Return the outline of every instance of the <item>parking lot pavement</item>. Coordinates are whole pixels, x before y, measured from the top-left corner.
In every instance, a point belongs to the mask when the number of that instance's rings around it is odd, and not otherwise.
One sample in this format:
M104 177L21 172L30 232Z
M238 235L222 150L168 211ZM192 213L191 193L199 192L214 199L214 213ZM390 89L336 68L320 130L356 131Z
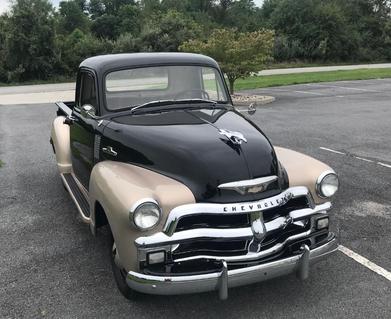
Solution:
M0 173L0 318L183 318L391 318L391 282L341 252L314 266L308 281L300 282L293 275L263 283L230 290L227 302L219 301L216 293L169 297L159 296L146 296L138 301L129 302L122 297L116 289L110 270L106 247L102 236L92 237L87 226L78 218L76 209L61 184L49 142L50 125L55 115L54 105L0 105L0 158L4 163ZM341 190L335 200L332 228L339 234L343 245L387 271L391 271L391 168L377 164L391 164L391 106L391 80L372 80L368 81L327 83L255 90L251 92L276 96L276 102L259 109L252 119L258 123L274 144L298 150L315 157L329 164L341 175Z

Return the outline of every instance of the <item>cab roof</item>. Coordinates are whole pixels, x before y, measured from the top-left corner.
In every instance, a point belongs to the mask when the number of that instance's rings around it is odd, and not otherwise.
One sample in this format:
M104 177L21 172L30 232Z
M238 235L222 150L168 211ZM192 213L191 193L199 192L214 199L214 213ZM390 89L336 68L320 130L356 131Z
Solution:
M128 53L124 54L118 54L102 55L89 58L83 61L80 65L80 67L85 67L94 70L98 75L102 75L112 70L120 69L158 65L203 65L218 68L217 62L211 58L203 55L190 53Z

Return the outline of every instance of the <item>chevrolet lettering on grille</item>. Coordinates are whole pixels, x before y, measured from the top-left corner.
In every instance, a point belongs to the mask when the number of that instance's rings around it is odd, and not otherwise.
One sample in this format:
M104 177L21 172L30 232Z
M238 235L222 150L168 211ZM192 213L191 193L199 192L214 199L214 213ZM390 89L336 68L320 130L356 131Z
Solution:
M270 208L277 207L283 205L289 201L293 196L293 194L289 192L284 193L277 196L256 202L239 204L226 206L223 207L223 213L238 213L251 212L269 209Z

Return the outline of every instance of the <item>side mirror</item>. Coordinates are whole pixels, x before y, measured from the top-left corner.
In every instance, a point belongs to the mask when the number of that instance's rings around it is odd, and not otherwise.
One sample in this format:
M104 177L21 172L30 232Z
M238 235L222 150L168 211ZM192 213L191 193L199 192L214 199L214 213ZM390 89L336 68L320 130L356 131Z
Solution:
M86 118L95 118L96 114L96 110L95 109L92 105L86 104L81 107L81 115Z
M256 113L256 107L255 103L251 103L248 107L247 111L249 115L252 115Z

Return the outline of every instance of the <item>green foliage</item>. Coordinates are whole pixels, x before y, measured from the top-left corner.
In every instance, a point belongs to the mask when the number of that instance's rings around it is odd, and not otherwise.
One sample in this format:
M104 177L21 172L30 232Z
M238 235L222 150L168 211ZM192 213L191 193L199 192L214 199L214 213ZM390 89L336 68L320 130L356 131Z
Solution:
M35 78L44 79L52 75L53 69L52 67L55 60L54 47L54 28L53 9L48 0L16 0L12 8L7 27L8 31L6 38L7 46L7 50L6 57L8 66L10 70L9 75L9 81L15 81L26 80Z
M210 56L217 60L221 67L223 72L226 74L230 84L230 90L233 94L235 80L249 76L253 72L261 70L265 63L272 59L271 55L274 41L274 32L269 30L264 30L247 33L243 33L233 29L218 29L213 32L206 42L198 40L191 40L183 44L180 49L184 51L202 53Z
M200 34L200 29L198 25L190 19L178 12L173 10L171 10L160 16L156 16L147 23L144 28L141 35L142 51L177 51L181 43L196 37Z
M80 30L76 29L69 35L65 37L60 37L57 44L60 48L61 56L59 67L61 69L67 74L74 74L77 70L79 64L85 59L91 56L107 53L112 51L113 47L113 43L108 40L100 40L88 33L84 33Z
M334 0L330 1L314 0L267 0L263 6L261 16L268 20L267 24L277 32L276 45L274 53L276 60L283 61L295 59L314 61L372 61L388 59L390 48L388 40L391 34L387 26L390 21L390 1L376 0Z
M131 33L125 33L120 36L114 44L113 52L116 53L129 53L136 52L140 51L140 43L139 39L134 37Z
M130 33L134 35L139 35L141 30L142 21L141 16L142 12L138 6L130 4L121 7L118 12L119 16L119 33L122 34Z
M265 30L274 30L274 43L265 42L276 62L332 63L387 61L391 59L391 0L264 0L261 8L255 6L253 0L61 0L58 9L54 10L48 0L13 0L11 11L0 16L0 82L30 81L73 76L78 65L84 58L92 55L117 52L160 51L177 51L181 43L205 44L218 35L224 39L215 39L227 52L224 56L221 48L195 51L218 56L229 58L232 62L222 64L225 70L235 69L229 76L231 82L236 80L236 74L246 75L247 69L262 68L267 61L260 62L248 57L248 39L242 35ZM237 31L220 34L220 29L234 29ZM224 40L235 45L223 45Z
M89 27L89 21L88 17L84 13L84 3L82 3L78 0L73 0L71 1L61 1L59 7L59 13L60 15L58 19L60 31L65 34L68 34L72 32L76 29L81 29L79 30L87 31Z
M98 38L113 39L117 38L118 34L119 34L119 30L118 26L120 21L118 17L110 14L103 14L103 15L97 18L92 22L91 29L92 33Z
M6 61L7 48L6 45L7 23L7 17L5 16L0 16L0 30L4 30L0 34L0 82L4 82L7 80Z

